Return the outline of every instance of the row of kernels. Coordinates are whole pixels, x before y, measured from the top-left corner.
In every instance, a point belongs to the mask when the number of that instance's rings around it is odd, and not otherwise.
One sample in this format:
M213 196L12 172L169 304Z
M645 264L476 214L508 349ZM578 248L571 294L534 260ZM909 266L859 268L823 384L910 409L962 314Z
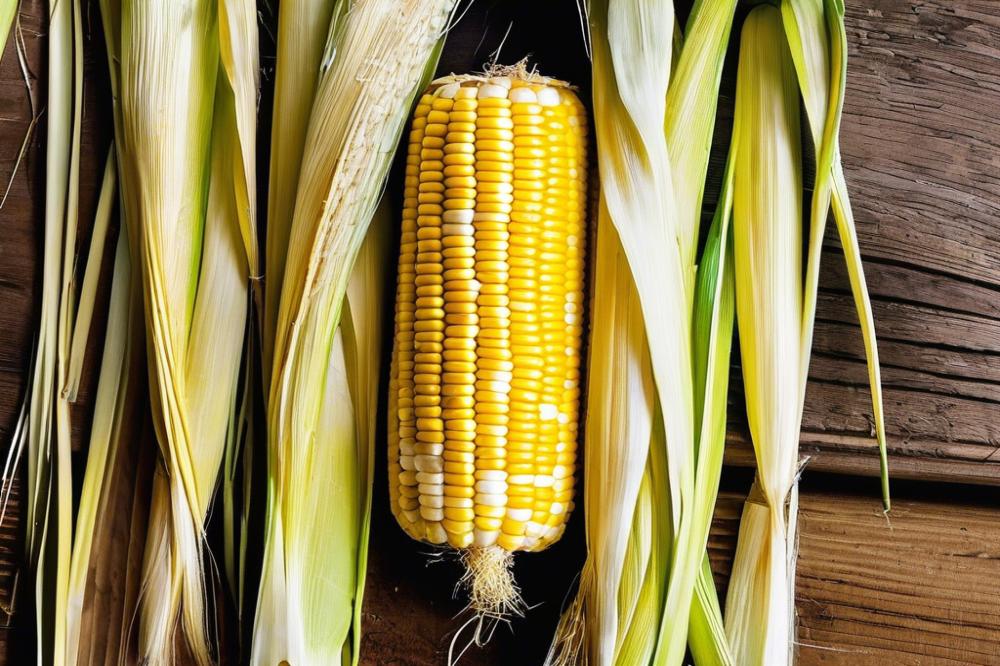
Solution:
M445 325L446 340L442 378L445 392L445 454L451 459L444 462L444 483L449 505L442 505L437 515L452 547L470 546L472 511L475 499L468 494L474 483L475 425L471 385L474 377L476 353L475 337L478 331L478 315L474 306L479 293L474 270L475 260L472 220L474 213L476 187L473 127L477 116L477 103L473 89L460 87L446 92L455 98L447 129L444 182L447 196L442 227L445 258L444 306L441 316Z
M398 418L395 441L397 453L390 468L390 478L395 482L397 507L411 529L419 516L417 493L414 492L415 476L413 461L416 427L413 409L414 326L416 293L417 220L421 162L420 156L427 118L434 96L425 94L417 106L410 136L406 167L396 307L396 355L394 359L397 393L395 402Z
M441 308L444 288L443 246L441 229L445 198L442 172L445 167L444 137L452 100L435 95L428 113L420 153L419 193L417 211L416 295L414 325L414 415L416 430L412 479L406 479L416 485L419 513L431 542L439 543L442 535L436 526L443 483L442 460L444 437L441 415L441 358L445 337L443 323L437 315Z
M492 355L478 359L475 379L477 419L476 496L473 543L480 547L496 544L507 503L506 463L509 386L505 373L510 362L509 314L507 290L508 272L509 211L512 198L511 121L505 87L485 85L478 88L481 112L477 120L475 135L477 176L478 185L474 222L477 263L476 271L481 290L477 305L482 322L477 342Z

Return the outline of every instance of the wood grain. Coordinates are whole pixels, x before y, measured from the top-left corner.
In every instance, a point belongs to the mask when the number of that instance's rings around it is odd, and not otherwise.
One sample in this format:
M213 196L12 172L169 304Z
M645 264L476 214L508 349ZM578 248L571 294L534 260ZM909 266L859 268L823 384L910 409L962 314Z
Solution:
M803 491L800 500L796 611L798 616L797 663L801 666L821 665L884 666L1000 665L1000 552L999 508L963 492L962 504L918 498L921 486L907 487L918 496L898 497L888 521L873 495L856 494L837 481L827 490ZM744 494L730 491L720 494L709 552L721 591L728 576Z
M842 150L874 312L880 347L891 472L896 476L998 485L1000 481L1000 425L996 417L1000 395L1000 94L1000 5L991 0L908 1L900 0L848 0L846 22L850 50L842 135ZM837 240L831 228L824 255L813 357L801 444L815 469L871 475L878 471L860 335ZM733 383L729 464L752 465L737 381Z

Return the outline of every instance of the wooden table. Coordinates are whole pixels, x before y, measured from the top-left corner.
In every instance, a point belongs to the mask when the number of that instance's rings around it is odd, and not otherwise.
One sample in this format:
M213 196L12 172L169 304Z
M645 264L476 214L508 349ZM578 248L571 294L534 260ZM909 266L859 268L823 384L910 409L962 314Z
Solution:
M994 0L847 0L850 61L842 147L879 334L894 498L890 521L881 515L862 346L837 240L827 239L801 446L809 461L802 487L797 593L799 664L1000 665L1000 349L1000 4ZM460 569L455 562L428 563L426 549L404 537L387 511L383 463L376 494L363 650L365 664L440 664L462 603L451 595ZM36 314L44 176L43 123L36 127L0 215L0 440L8 444L25 384ZM479 0L457 26L447 45L440 72L478 69L501 44L500 61L509 63L530 54L542 71L587 86L586 63L573 1ZM468 654L462 664L540 664L560 608L583 557L580 513L561 542L546 553L519 558L516 572L529 602L540 604L508 628L501 627L488 647ZM85 2L87 34L81 225L89 226L110 131L106 68L96 2ZM723 590L753 459L745 428L737 360L732 383L730 444L710 550L720 586ZM0 530L0 606L9 610L17 579L13 625L0 631L0 663L30 663L30 583L20 574L21 528L16 510ZM33 113L11 38L0 66L0 185L6 185ZM21 25L35 112L44 110L44 1L22 0ZM714 206L731 116L735 58L727 66L706 209ZM78 442L87 429L95 376L91 369L82 388L74 426ZM95 364L102 324L98 322L89 365Z

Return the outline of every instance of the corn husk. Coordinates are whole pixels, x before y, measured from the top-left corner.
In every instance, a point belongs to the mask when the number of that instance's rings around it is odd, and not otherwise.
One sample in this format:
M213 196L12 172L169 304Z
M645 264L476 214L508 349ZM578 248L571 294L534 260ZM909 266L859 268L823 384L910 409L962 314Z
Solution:
M22 457L27 456L25 536L26 561L34 577L36 645L39 659L65 664L62 649L66 636L65 612L72 533L72 481L70 399L63 387L69 374L74 319L77 313L75 269L78 218L80 130L82 87L82 37L79 2L51 2L48 39L47 136L45 159L45 204L42 279L42 302L29 385L4 468L0 520L6 513L13 479ZM12 2L0 8L0 29L4 43L17 8Z
M810 231L806 279L802 350L803 367L802 384L804 394L815 313L820 261L827 220L831 204L848 270L849 279L863 336L870 384L874 423L880 458L880 471L884 509L890 509L888 469L879 360L870 298L867 289L856 231L839 150L839 134L846 83L847 45L843 0L783 0L781 7L784 30L795 66L817 160L810 217Z
M108 42L120 58L110 58L113 89L117 91L116 135L122 175L123 207L133 258L143 289L154 422L162 460L153 482L150 526L143 566L144 592L138 626L140 654L152 664L171 661L178 618L190 653L197 663L212 662L205 601L203 526L217 479L235 398L248 311L248 277L253 274L256 254L252 165L256 85L256 29L254 4L241 1L215 3L199 0L175 3L108 2L102 4Z
M748 413L758 464L757 480L744 509L727 608L727 630L740 664L779 664L792 662L794 630L795 534L797 503L798 428L801 422L812 342L820 262L827 217L832 206L840 235L865 344L880 461L884 507L889 509L886 451L879 368L871 306L865 283L858 243L839 154L838 137L846 78L846 35L843 22L843 3L832 0L787 0L781 3L780 15L772 9L753 12L766 18L766 35L760 39L773 60L780 51L786 91L784 95L786 108L798 105L795 91L801 91L816 156L816 172L810 209L809 235L804 283L792 309L789 298L757 303L755 312L769 312L772 319L754 319L748 306L740 314L741 341L747 338L758 348L743 353ZM789 247L775 247L754 257L756 273L741 273L741 284L790 282L798 287L800 265L785 266L784 277L767 277L760 268L787 255ZM787 353L793 332L798 338L798 363L790 362ZM780 142L798 142L798 122ZM753 179L754 166L749 164L737 179ZM789 415L785 408L793 399L797 412ZM799 248L799 239L792 236L789 248ZM786 319L790 315L799 319L797 325ZM788 216L798 209L788 204ZM738 116L744 109L737 100ZM746 188L763 186L750 182ZM773 43L783 37L780 47Z
M379 305L382 286L373 267L384 264L385 229L381 223L369 229L393 153L413 99L434 68L454 0L364 0L356 2L341 0L333 3L289 2L282 6L279 21L279 75L274 114L282 114L273 134L272 197L269 208L277 214L268 238L264 349L268 374L268 512L262 580L257 606L251 661L255 663L357 663L370 504L375 392L378 374ZM334 516L320 509L332 504L351 508ZM329 31L317 34L317 22Z
M795 577L788 568L794 547L794 534L789 531L789 511L794 516L793 489L797 471L801 394L799 358L787 350L799 348L803 321L802 268L802 168L798 92L791 55L783 38L780 13L774 7L762 6L751 11L742 30L737 84L733 222L737 312L748 421L757 460L757 480L743 511L736 557L726 605L726 631L737 664L787 664Z
M0 56L1 58L17 12L18 6L18 0L0 0Z
M714 226L704 278L697 276L695 261L702 195L721 69L735 5L732 0L696 2L687 32L672 74L670 45L657 37L675 28L669 3L612 2L590 3L594 60L594 91L603 202L598 215L593 304L590 354L585 491L588 555L576 601L563 616L548 662L608 664L681 663L688 638L688 617L693 603L700 621L695 638L718 654L727 654L714 586L702 566L721 465L732 314L726 322L723 222ZM702 335L697 351L691 339Z
M129 643L127 634L138 603L138 585L128 586L129 579L137 580L139 572L129 570L140 563L147 521L131 517L134 511L143 511L148 502L150 464L143 464L143 447L150 442L141 435L147 412L141 292L132 270L127 241L123 232L117 240L104 346L87 452L87 461L76 519L70 571L67 616L66 664L103 664L109 655L124 655Z

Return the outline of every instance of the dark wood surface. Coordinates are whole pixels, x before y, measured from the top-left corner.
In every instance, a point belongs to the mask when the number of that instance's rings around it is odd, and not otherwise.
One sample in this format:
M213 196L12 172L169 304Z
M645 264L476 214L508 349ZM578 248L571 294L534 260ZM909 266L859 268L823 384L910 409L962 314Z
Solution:
M861 340L836 239L828 237L802 442L810 461L803 489L798 587L799 664L1000 664L1000 508L994 486L1000 485L1000 156L1000 4L994 0L847 0L850 61L842 147L880 339L892 475L924 480L918 484L898 484L891 526L880 516L876 482L860 478L876 472ZM463 603L452 597L459 570L456 562L429 563L427 548L408 540L396 526L386 507L384 465L380 465L365 612L364 662L370 664L441 664ZM27 376L37 304L44 175L44 114L0 213L0 440L7 449ZM501 44L499 60L509 63L529 54L544 73L567 78L586 90L588 77L574 1L477 0L450 36L440 71L477 70ZM560 607L583 558L581 516L576 515L564 539L548 552L519 558L516 572L533 607L528 617L498 629L490 647L468 653L462 664L539 664ZM88 229L110 131L105 68L96 2L85 6L87 33L81 226ZM12 37L0 63L0 187L5 187L33 114ZM45 100L44 1L22 0L21 25L35 112L42 115ZM713 560L723 586L746 474L728 475L712 541ZM20 560L19 517L14 510L0 529L0 625L10 604ZM31 586L18 579L14 629L0 630L0 663L24 664ZM744 427L738 365L733 374L729 462L736 466L753 465ZM722 164L732 103L732 61L723 84L714 171ZM74 432L87 431L93 372L82 389ZM714 205L718 176L715 172L706 192L706 209ZM813 471L832 471L856 477L815 477ZM942 482L977 484L964 490Z

